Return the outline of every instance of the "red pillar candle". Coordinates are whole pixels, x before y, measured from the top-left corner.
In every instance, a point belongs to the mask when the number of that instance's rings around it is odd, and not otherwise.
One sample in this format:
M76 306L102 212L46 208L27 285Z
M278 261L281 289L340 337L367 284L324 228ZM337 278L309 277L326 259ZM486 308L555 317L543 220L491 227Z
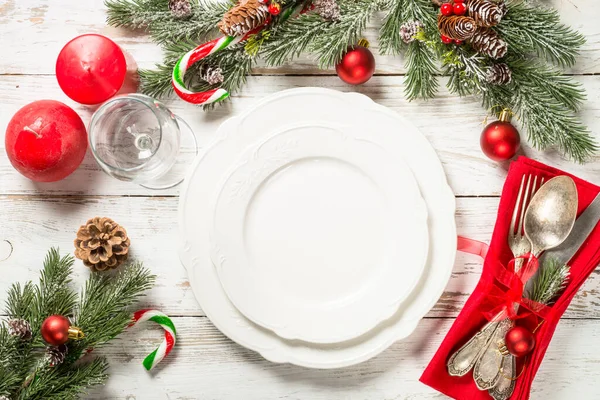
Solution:
M77 169L84 158L87 148L87 137L85 125L77 113L65 104L51 100L42 100L28 104L15 114L8 125L5 137L5 148L11 164L22 174L33 181L44 182L51 182L63 179Z
M65 45L58 57L56 65L56 75L60 86L67 96L77 102L88 105L92 105L102 103L117 94L124 84L128 68L125 54L119 46L107 37L96 34L86 34L75 38Z

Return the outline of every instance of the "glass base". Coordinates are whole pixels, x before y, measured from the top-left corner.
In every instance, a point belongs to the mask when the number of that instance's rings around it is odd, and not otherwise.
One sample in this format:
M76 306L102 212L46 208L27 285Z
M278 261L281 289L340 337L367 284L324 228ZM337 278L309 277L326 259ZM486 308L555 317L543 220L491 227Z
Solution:
M181 118L176 116L181 132L180 143L180 150L176 158L175 164L169 171L160 177L149 182L140 185L143 187L154 190L163 190L175 187L183 182L188 169L192 165L194 160L198 153L198 145L195 134L190 126Z

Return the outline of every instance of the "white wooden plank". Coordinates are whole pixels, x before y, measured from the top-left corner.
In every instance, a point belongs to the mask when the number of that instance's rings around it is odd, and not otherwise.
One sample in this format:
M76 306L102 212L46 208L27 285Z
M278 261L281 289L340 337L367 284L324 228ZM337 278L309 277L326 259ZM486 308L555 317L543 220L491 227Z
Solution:
M272 364L261 358L258 354L245 349L227 339L204 318L177 318L178 340L174 353L151 373L147 373L139 363L156 346L162 335L158 329L140 327L123 335L123 339L106 349L98 351L109 356L111 378L106 386L91 393L89 398L116 399L225 399L264 400L268 399L303 400L330 400L345 399L378 400L415 400L448 398L417 381L453 322L447 319L428 319L421 322L415 333L404 341L396 343L375 359L353 367L328 371L313 370L287 365ZM600 389L597 384L599 347L590 345L600 340L600 322L563 320L559 325L533 385L531 399L561 400L570 398L593 399L600 397Z
M441 97L425 102L408 102L403 97L402 77L392 76L380 76L372 79L368 85L356 88L363 94L403 115L421 129L437 151L444 165L451 185L457 195L499 195L506 175L506 166L487 159L480 150L479 139L485 114L477 99L459 99L443 91ZM262 76L251 78L246 88L229 103L208 112L179 100L167 101L173 111L187 120L196 132L201 144L206 144L214 134L220 124L230 116L237 114L264 96L289 88L307 86L326 87L343 91L355 90L333 77L288 76L284 77ZM14 170L5 156L0 157L0 194L34 194L42 192L48 194L129 195L169 195L179 193L179 188L159 192L147 190L133 184L120 182L109 177L100 171L89 153L84 163L72 176L60 182L49 184L34 184L21 176ZM17 110L27 103L38 99L47 98L63 101L76 108L87 124L92 111L69 100L59 89L53 76L32 76L25 78L13 76L5 76L0 79L0 132L5 131L7 124ZM561 159L558 155L551 152L543 153L524 147L525 154L599 183L600 163L591 163L581 166ZM576 77L589 91L588 99L580 115L592 130L600 124L600 80L594 76ZM4 153L4 142L0 140L0 154Z
M0 23L3 27L0 37L0 47L7 56L0 59L0 74L53 74L56 57L64 44L77 35L85 33L100 33L110 36L132 54L141 67L148 68L161 59L160 50L142 33L108 27L105 23L105 8L102 0L73 1L69 0L4 0L0 7ZM600 17L600 12L594 0L581 0L577 2L562 0L549 0L548 5L556 7L561 15L561 20L579 30L589 38L583 50L578 64L567 72L574 73L591 73L600 72L600 27L596 22ZM395 56L380 56L377 41L378 30L380 26L381 14L377 14L364 35L370 40L376 58L378 74L396 74L405 72L403 58ZM299 73L322 74L333 74L332 70L324 71L318 70L309 56L303 56L292 64L278 69L264 68L257 69L256 73L277 74L295 74Z
M105 198L54 197L36 198L11 196L0 198L0 261L0 290L0 304L4 304L7 289L11 283L37 279L46 251L52 246L59 246L63 252L72 252L76 229L89 218L96 216L110 216L127 229L132 241L132 256L142 261L158 276L157 285L143 302L142 307L156 307L171 315L192 316L204 316L203 312L197 303L190 288L186 272L178 260L177 198L123 198L117 197ZM474 256L459 254L456 260L452 277L443 295L429 316L434 317L451 317L456 316L477 283L481 272L481 260ZM458 202L457 220L458 234L487 242L491 238L498 202L498 198L460 198ZM600 282L600 273L593 273L571 305L565 316L572 318L600 318L600 294L597 288ZM76 284L80 286L90 272L78 260L75 267Z

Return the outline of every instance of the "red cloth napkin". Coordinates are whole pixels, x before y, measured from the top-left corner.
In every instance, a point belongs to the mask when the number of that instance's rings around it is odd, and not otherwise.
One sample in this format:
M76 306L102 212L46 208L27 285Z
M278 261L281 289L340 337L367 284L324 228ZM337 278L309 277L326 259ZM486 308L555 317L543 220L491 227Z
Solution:
M600 191L600 187L589 183L567 173L521 156L516 162L512 162L503 190L494 231L479 283L465 305L431 361L420 378L421 382L455 399L464 400L492 399L487 392L478 390L472 378L471 372L462 377L453 377L448 374L446 363L451 354L458 349L487 322L482 314L481 309L488 289L493 282L493 274L489 272L497 265L496 259L506 266L513 256L507 243L507 235L521 180L524 174L534 174L548 179L558 175L567 175L575 180L579 197L578 215L589 205ZM571 260L571 279L566 289L550 310L549 314L544 322L536 332L536 347L525 363L523 372L517 381L515 390L511 400L520 400L529 399L531 384L538 370L559 321L578 290L600 261L600 223L579 251ZM521 364L517 368L517 373L521 372Z

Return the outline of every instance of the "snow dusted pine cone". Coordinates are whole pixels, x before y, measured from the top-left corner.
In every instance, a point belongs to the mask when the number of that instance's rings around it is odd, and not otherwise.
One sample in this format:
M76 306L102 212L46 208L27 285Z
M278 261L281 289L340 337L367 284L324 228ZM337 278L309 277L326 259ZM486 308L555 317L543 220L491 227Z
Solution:
M218 24L220 31L224 34L230 36L238 36L246 34L247 32L265 24L270 15L266 4L262 3L258 0L243 0L233 7L224 15L222 20Z
M504 85L510 83L512 79L512 72L506 63L500 63L492 66L488 69L486 79L490 84L497 85Z

